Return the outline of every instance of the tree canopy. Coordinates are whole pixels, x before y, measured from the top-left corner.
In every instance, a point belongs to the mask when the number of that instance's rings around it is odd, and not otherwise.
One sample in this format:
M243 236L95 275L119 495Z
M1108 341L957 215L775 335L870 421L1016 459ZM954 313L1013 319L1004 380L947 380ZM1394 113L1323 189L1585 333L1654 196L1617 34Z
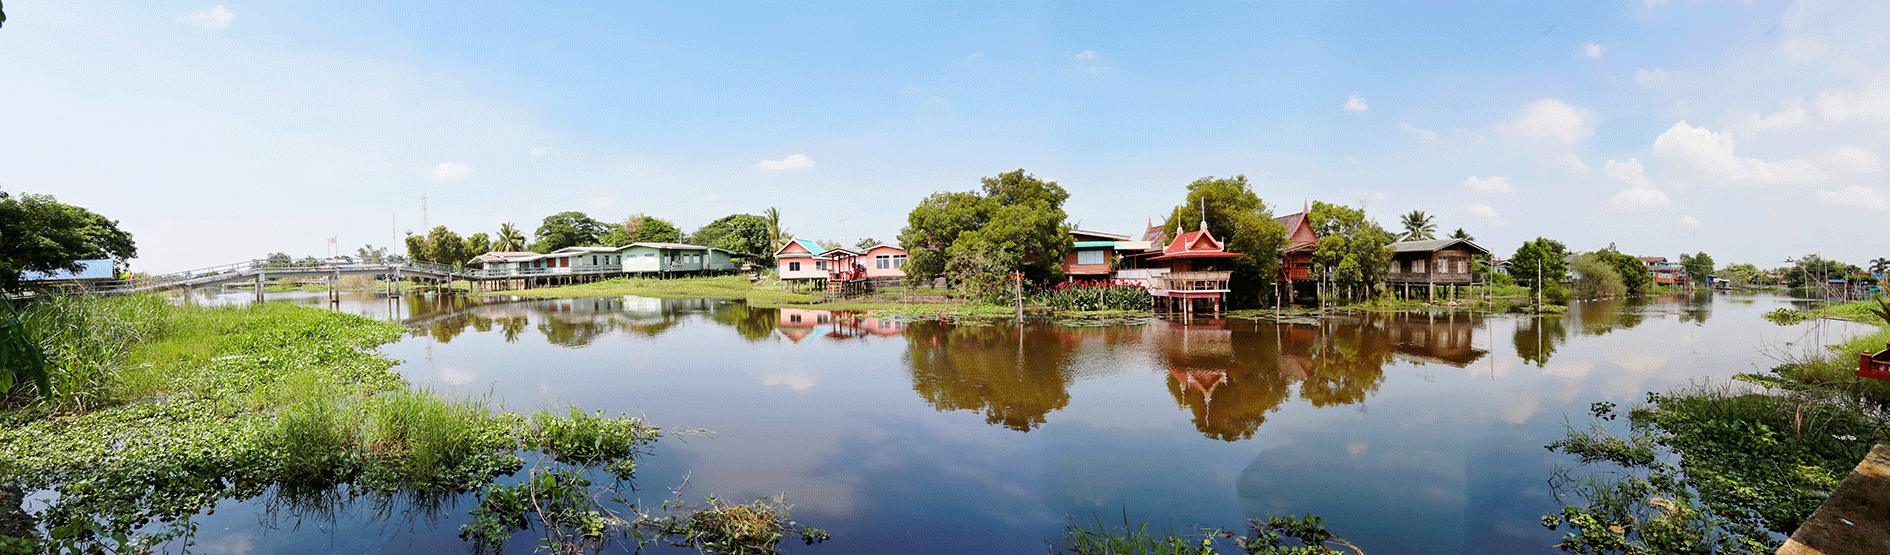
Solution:
M118 222L80 207L59 203L51 195L25 194L15 198L0 198L0 290L18 290L22 272L80 271L82 260L107 259L125 260L136 256L136 247L131 234L118 228Z
M1435 239L1434 235L1437 228L1432 220L1432 216L1428 215L1421 211L1415 210L1401 217L1401 223L1405 231L1402 239L1407 241L1426 240Z
M672 222L642 214L635 214L616 226L608 227L593 243L579 243L580 246L598 244L609 246L621 246L638 242L679 242L683 239L680 229Z
M771 222L764 217L748 214L732 214L705 225L690 236L689 243L725 249L733 252L753 254L764 257L770 256L773 251L773 242Z
M535 233L537 241L532 247L535 252L547 253L571 246L587 246L596 244L605 231L606 225L580 212L568 211L546 217Z
M1510 274L1514 280L1529 287L1533 290L1542 288L1543 283L1537 281L1538 271L1542 282L1551 283L1558 283L1567 275L1567 264L1565 259L1568 254L1566 247L1560 242L1539 237L1523 244L1510 259L1511 267Z
M1208 232L1223 242L1227 251L1246 255L1233 260L1230 300L1237 305L1252 306L1258 303L1261 290L1278 279L1279 252L1286 242L1284 226L1272 217L1270 210L1254 192L1243 174L1229 178L1203 177L1188 185L1185 203L1175 207L1166 221L1165 229L1171 238L1199 228L1205 214Z
M981 256L995 259L1000 266L1025 272L1030 279L1042 280L1059 275L1062 259L1072 245L1062 206L1069 194L1055 182L1044 182L1021 169L981 179L982 192L934 193L908 214L908 226L901 231L898 241L911 253L905 271L911 279L918 280L942 274L951 258L973 254L972 245L982 245L976 252Z
M1704 252L1691 255L1684 253L1680 254L1680 262L1691 284L1708 284L1715 269L1715 264L1712 258Z
M1392 252L1389 246L1396 238L1373 221L1366 218L1363 210L1321 202L1314 202L1309 213L1309 223L1319 238L1314 255L1314 265L1322 277L1338 282L1358 284L1369 286L1378 283L1388 273L1392 259Z

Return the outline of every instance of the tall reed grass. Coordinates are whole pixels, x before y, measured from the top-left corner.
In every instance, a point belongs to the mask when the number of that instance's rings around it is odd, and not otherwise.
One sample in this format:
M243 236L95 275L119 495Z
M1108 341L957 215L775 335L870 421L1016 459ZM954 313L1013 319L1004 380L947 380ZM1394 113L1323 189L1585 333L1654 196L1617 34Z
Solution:
M31 397L16 394L9 399L15 406L29 398L50 404L55 410L83 412L114 403L121 397L119 371L124 368L128 355L140 345L162 336L169 320L165 303L154 296L104 296L72 295L32 301L7 318L10 322L4 326L10 358L32 364L36 358L42 362L46 388L35 386Z

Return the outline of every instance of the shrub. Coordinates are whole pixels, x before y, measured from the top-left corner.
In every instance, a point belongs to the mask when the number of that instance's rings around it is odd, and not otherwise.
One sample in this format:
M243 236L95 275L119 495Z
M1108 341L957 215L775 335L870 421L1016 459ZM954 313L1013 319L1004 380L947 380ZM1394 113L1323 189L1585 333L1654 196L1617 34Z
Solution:
M1092 280L1088 281L1065 281L1040 292L1036 298L1037 302L1061 310L1084 311L1115 310L1132 311L1148 310L1153 304L1152 297L1142 285L1117 280Z

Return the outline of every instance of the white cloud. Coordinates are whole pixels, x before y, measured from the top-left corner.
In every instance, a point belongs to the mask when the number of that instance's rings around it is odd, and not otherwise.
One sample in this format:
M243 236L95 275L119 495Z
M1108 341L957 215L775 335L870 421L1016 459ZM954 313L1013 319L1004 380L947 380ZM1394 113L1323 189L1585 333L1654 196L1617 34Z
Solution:
M769 160L765 159L754 165L757 167L767 170L783 170L802 169L814 167L817 164L807 156L800 154L792 154L780 160Z
M1814 103L1820 115L1824 120L1835 123L1845 123L1855 120L1867 122L1877 122L1890 121L1890 89L1869 89L1861 91L1846 89L1833 89L1820 92Z
M1611 209L1627 211L1652 209L1668 206L1672 203L1665 193L1656 189L1641 187L1632 187L1616 194L1606 201Z
M1471 205L1466 207L1466 212L1472 215L1483 219L1495 226L1503 226L1508 223L1496 210L1491 207L1484 205Z
M1701 223L1698 219L1691 216L1683 216L1677 220L1678 225L1689 230L1696 230L1702 227Z
M593 208L607 208L615 205L617 201L615 198L603 196L599 196L591 199L586 203Z
M717 194L710 194L703 197L703 201L714 202L721 200L721 195Z
M1600 58L1605 50L1605 47L1596 43L1588 43L1583 46L1583 55L1590 58Z
M1574 145L1593 135L1594 129L1591 112L1586 109L1570 105L1556 98L1544 98L1523 107L1518 118L1497 127L1497 132L1513 137L1535 142L1562 145Z
M1655 69L1651 70L1643 68L1636 71L1633 77L1643 88L1652 88L1666 83L1676 76L1676 72L1663 69Z
M1804 62L1814 61L1824 57L1830 50L1827 44L1815 37L1802 37L1783 41L1780 45L1782 49L1792 61Z
M472 168L467 164L456 162L447 162L439 164L433 171L432 175L434 179L442 181L462 179L471 175L473 172Z
M1604 165L1603 173L1608 177L1638 188L1652 188L1652 183L1646 175L1643 164L1637 158L1630 158L1625 162L1613 160L1608 160Z
M1419 141L1429 143L1435 143L1438 139L1438 134L1434 131L1427 129L1416 127L1408 123L1399 123L1398 127Z
M217 5L212 8L197 11L182 21L195 24L204 28L230 28L233 24L234 14L221 5Z
M1879 212L1890 211L1890 199L1873 189L1857 185L1852 185L1843 189L1832 191L1820 189L1815 192L1817 199L1828 204L1849 208L1860 207Z
M1070 58L1086 60L1093 60L1098 57L1098 53L1093 50L1087 50L1070 55Z
M1498 175L1487 178L1481 178L1474 176L1468 177L1462 184L1463 188L1468 190L1489 193L1510 194L1513 189L1508 176Z
M1854 146L1839 146L1831 153L1819 158L1817 166L1835 172L1853 174L1870 174L1879 172L1881 168L1881 160L1875 152L1866 148Z
M1800 185L1818 183L1826 180L1823 174L1804 160L1765 161L1756 158L1740 157L1735 154L1735 142L1729 135L1690 125L1682 120L1657 137L1653 145L1654 154L1676 171L1682 182L1703 181L1717 185Z
M1354 111L1358 112L1367 111L1369 108L1366 102L1359 93L1354 93L1348 97L1342 108L1347 111Z
M1769 116L1761 116L1757 111L1740 113L1735 113L1735 117L1743 116L1743 125L1755 131L1773 131L1790 128L1805 123L1807 119L1803 96L1796 96L1780 102L1780 110Z
M545 146L532 149L529 153L535 157L547 154L554 154L559 152L559 149L554 146Z
M1570 152L1555 158L1553 162L1556 166L1578 173L1584 173L1590 170L1590 167L1585 164L1576 154Z

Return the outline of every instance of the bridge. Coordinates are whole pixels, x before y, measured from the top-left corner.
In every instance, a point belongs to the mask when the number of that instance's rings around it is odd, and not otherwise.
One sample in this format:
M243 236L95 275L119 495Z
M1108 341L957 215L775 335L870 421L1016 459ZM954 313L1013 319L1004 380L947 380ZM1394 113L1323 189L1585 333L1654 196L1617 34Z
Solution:
M253 283L259 294L265 281L282 278L301 279L324 278L333 286L342 276L368 275L387 280L391 291L392 283L412 278L444 283L463 280L483 285L496 282L503 286L531 287L536 283L568 282L626 275L620 266L583 266L567 268L534 268L499 270L488 270L398 258L385 258L348 261L294 261L259 259L124 280L102 280L68 285L56 291L40 291L41 294L76 293L133 293L172 289L211 287L244 282Z

